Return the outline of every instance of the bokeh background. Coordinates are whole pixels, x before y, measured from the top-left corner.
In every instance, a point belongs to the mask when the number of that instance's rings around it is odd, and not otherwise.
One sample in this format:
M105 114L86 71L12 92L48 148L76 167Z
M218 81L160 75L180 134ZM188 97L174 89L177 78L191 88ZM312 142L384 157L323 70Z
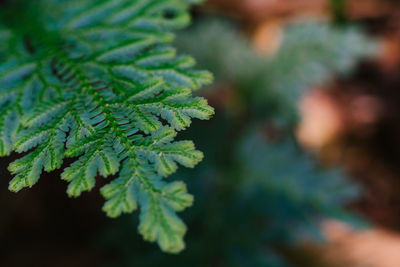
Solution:
M204 6L193 9L193 25L178 34L176 45L181 52L194 55L200 68L211 70L215 76L215 84L200 91L216 109L216 116L211 121L197 121L180 138L191 138L205 154L205 160L194 169L182 169L174 176L185 181L196 203L182 215L189 228L186 238L187 249L179 255L163 254L156 245L144 242L137 233L137 214L126 215L118 219L109 219L100 211L103 201L98 191L104 181L99 181L95 190L76 199L69 199L65 193L66 184L59 179L59 173L46 174L34 188L15 194L6 189L11 178L6 169L13 157L0 159L0 266L222 266L389 267L400 267L400 2L391 0L210 0Z

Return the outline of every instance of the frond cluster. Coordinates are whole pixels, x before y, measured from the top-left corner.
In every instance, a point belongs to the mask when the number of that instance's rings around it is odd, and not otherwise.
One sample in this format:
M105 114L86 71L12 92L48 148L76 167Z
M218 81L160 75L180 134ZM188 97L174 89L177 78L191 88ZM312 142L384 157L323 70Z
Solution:
M0 59L4 62L0 66L0 156L7 156L13 151L26 154L9 166L10 172L15 175L9 186L10 190L16 192L26 187L32 187L39 179L43 171L50 172L60 168L65 157L76 159L71 165L63 170L61 178L69 183L67 191L70 196L76 197L94 187L96 175L106 177L119 173L118 177L100 189L106 200L103 209L110 218L131 212L139 206L141 211L139 231L147 241L157 241L163 251L175 253L183 249L183 236L187 228L175 213L191 205L193 199L182 182L167 183L163 179L176 171L179 164L191 168L202 160L203 154L195 148L191 141L174 141L178 132L190 126L192 119L209 119L214 112L205 99L192 96L192 91L211 82L212 77L209 72L193 70L194 60L190 57L178 54L170 44L175 37L170 31L186 26L190 20L187 10L192 1L180 0L104 0L100 1L82 0L35 0L35 7L27 1L21 2L30 6L30 12L37 15L33 24L21 19L27 29L21 30L18 22L11 22L0 28ZM15 9L21 8L18 0Z

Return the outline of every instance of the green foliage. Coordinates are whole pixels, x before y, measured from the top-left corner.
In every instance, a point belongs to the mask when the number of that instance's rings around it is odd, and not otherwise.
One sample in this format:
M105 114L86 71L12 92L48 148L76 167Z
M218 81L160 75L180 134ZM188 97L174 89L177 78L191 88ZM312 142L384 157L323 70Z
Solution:
M12 1L5 6L0 32L0 156L7 156L13 151L24 153L23 157L13 162L9 167L10 172L15 175L9 186L10 190L16 192L36 184L43 171L50 172L60 168L65 157L74 159L73 163L62 171L62 179L68 182L68 196L77 197L83 192L94 188L96 175L107 177L118 173L118 177L102 188L101 192L106 200L103 210L111 217L131 212L140 206L141 210L139 231L147 241L157 241L163 251L176 253L184 249L183 236L187 228L175 213L193 204L192 196L188 194L185 185L179 182L167 183L162 179L177 171L178 164L192 168L204 157L191 141L175 141L176 133L189 127L192 119L208 119L215 113L204 98L192 96L192 91L211 82L212 77L209 72L193 70L194 60L190 57L178 54L170 44L174 38L172 31L186 26L191 21L187 10L190 4L199 1L173 0L104 0L100 1L84 0L41 0L37 1Z

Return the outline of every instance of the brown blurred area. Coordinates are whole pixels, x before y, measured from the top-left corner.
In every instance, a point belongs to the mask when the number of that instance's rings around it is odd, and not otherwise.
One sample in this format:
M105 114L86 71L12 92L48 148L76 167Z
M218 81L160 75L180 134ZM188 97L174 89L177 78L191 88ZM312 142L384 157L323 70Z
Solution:
M349 266L390 267L400 266L400 85L400 5L399 1L381 0L351 0L345 1L321 0L211 0L206 7L235 17L243 23L256 49L263 54L274 54L279 48L282 38L282 30L287 23L310 17L326 20L335 20L335 3L342 4L340 12L346 21L362 23L370 33L381 41L381 49L378 58L370 62L361 62L351 77L334 80L323 88L314 88L305 96L299 105L301 120L297 133L298 139L303 146L314 152L326 164L343 164L352 178L363 186L364 194L361 200L352 204L350 208L360 213L374 223L374 228L367 230L356 230L347 225L333 221L325 222L321 228L326 235L328 243L324 246L306 245L298 249L305 255L323 255L316 266Z

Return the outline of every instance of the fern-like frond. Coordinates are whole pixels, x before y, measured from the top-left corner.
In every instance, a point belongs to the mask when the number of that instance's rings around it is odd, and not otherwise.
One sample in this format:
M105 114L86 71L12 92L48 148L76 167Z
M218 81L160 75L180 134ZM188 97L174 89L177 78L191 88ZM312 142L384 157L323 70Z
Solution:
M157 241L163 251L176 253L184 248L183 236L187 228L175 213L191 205L194 198L187 193L185 185L179 182L167 183L162 179L177 171L178 165L193 167L204 157L191 141L174 141L178 131L183 130L190 126L192 119L208 119L215 113L204 98L192 96L192 91L211 82L212 77L209 72L193 70L194 60L190 57L177 54L170 44L175 36L170 31L186 26L190 20L187 10L192 1L180 0L104 0L100 1L82 0L42 0L37 2L35 14L39 14L29 33L17 31L0 30L0 57L5 59L0 69L0 155L5 156L14 151L27 154L11 164L8 169L16 176L10 183L9 189L16 192L26 187L32 187L39 179L43 171L50 172L61 167L65 157L76 159L71 165L63 170L61 178L69 183L67 191L70 196L75 197L94 188L97 175L105 177L119 173L119 177L100 189L107 201L102 209L111 217L131 212L139 206L141 210L139 231L147 241ZM9 29L18 28L18 23L9 23Z

